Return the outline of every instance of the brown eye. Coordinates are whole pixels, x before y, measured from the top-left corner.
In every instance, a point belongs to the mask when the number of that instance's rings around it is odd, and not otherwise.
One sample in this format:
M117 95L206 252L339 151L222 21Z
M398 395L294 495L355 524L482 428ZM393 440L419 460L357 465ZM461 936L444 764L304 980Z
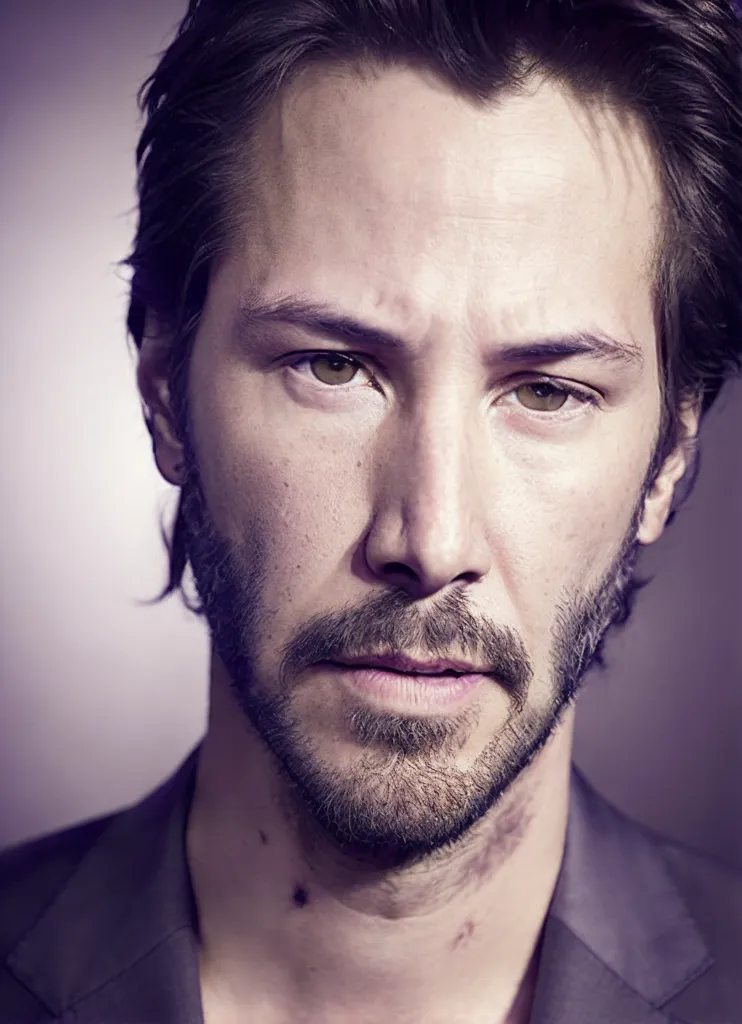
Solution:
M566 402L569 396L567 391L546 382L534 382L521 385L516 390L519 399L525 407L533 411L544 412L552 412L559 411Z
M309 361L313 373L323 384L346 384L352 381L359 368L358 364L345 357L338 355L320 354L312 357Z

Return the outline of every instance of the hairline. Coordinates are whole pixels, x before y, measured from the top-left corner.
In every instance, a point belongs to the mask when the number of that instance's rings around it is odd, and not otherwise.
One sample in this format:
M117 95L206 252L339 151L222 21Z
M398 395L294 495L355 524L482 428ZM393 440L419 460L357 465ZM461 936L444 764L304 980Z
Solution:
M420 73L432 85L439 86L481 108L487 108L510 96L527 95L529 89L551 82L564 89L591 117L596 113L610 111L628 128L638 132L649 156L658 198L655 236L643 269L647 271L655 316L655 345L662 393L669 354L663 351L661 322L664 303L663 280L667 266L678 244L675 209L665 186L662 163L647 119L629 104L622 102L608 86L600 92L580 90L568 74L544 66L523 73L522 79L494 87L487 96L477 95L474 89L448 75L422 54L403 55L372 53L329 54L304 54L287 73L277 89L257 108L251 128L237 140L231 156L234 165L227 174L221 210L220 241L210 261L209 277L216 265L233 250L239 235L249 229L251 212L257 199L262 168L259 160L261 127L288 90L301 87L301 79L313 74L348 74L362 81L377 79L386 71L405 67ZM518 56L521 70L535 57L523 49Z

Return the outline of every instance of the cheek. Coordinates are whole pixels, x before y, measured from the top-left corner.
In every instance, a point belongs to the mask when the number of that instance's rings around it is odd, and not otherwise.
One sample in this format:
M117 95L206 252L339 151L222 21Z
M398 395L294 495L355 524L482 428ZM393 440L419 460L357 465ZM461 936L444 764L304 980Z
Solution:
M602 444L599 451L583 449L579 457L563 455L548 465L535 465L512 476L515 486L509 493L506 504L495 505L494 528L495 563L510 597L514 613L522 618L524 627L535 639L552 620L556 605L566 594L582 592L600 582L612 564L625 537L639 494L645 468L642 452L610 451Z
M350 446L334 447L321 438L294 438L286 442L272 433L244 429L223 445L223 452L214 471L214 494L221 493L222 527L231 543L244 544L249 551L254 541L260 547L266 570L261 599L266 613L274 618L311 616L327 604L340 567L346 562L349 577L351 557L368 521L364 466L357 454L349 455Z
M272 536L305 542L341 527L342 513L363 489L363 452L368 450L367 429L364 436L351 436L328 417L326 424L313 425L311 429L297 415L289 422L284 407L275 408L274 390L244 373L230 373L228 364L220 372L212 365L201 368L201 385L192 402L192 417L200 470L211 513L221 533L239 544L248 532L258 527L268 541Z

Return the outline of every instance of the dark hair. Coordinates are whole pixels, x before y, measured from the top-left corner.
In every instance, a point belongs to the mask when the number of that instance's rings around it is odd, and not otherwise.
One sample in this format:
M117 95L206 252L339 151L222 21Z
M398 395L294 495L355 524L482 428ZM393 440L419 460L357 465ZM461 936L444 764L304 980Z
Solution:
M133 252L127 262L133 270L127 327L140 348L148 308L172 338L166 364L178 427L186 436L188 367L193 340L206 296L210 265L230 240L230 210L250 192L249 148L259 117L279 90L311 63L382 67L397 62L425 68L474 102L485 102L504 90L519 91L536 75L562 83L585 101L599 100L639 118L654 152L663 193L663 225L656 258L656 296L662 388L661 430L650 473L656 473L677 443L684 443L679 414L682 402L700 400L702 418L714 403L725 379L742 368L742 30L729 0L191 0L186 16L139 96L146 122L137 148L139 221ZM170 538L162 531L170 557L169 580L158 601L179 588L189 608L182 581L188 561L188 539L181 496Z

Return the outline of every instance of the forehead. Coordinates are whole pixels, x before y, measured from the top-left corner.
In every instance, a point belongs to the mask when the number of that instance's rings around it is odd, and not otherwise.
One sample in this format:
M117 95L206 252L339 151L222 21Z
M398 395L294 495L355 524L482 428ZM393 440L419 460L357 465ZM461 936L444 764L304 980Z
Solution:
M439 318L466 317L468 323L513 335L533 328L532 318L549 316L552 328L571 328L577 298L582 317L632 320L649 316L651 261L659 231L659 188L651 152L637 124L606 107L585 106L566 89L552 83L536 83L523 95L505 94L484 105L475 103L429 75L408 67L393 67L369 76L339 69L313 68L294 81L267 110L256 135L252 159L258 178L244 207L245 218L235 249L234 267L245 289L303 291L322 300L342 299L358 312L376 306L414 326ZM641 311L637 306L637 292L646 298ZM640 329L639 323L623 323L624 329Z

